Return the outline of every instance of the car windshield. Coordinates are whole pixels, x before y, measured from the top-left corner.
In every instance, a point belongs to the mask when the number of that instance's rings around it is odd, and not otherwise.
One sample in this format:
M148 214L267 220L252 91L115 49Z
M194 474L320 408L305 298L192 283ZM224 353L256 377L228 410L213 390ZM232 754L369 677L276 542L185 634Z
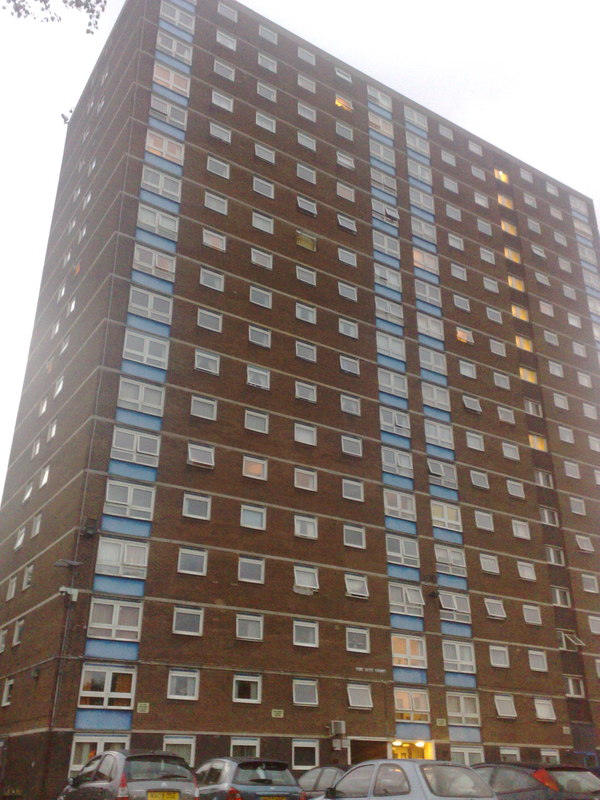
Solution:
M182 760L178 759L161 756L140 756L138 757L130 757L126 760L125 771L126 778L131 781L140 780L168 779L193 781L192 773Z
M429 787L435 795L447 797L467 798L476 797L482 798L493 797L493 793L490 787L471 769L456 765L442 764L435 765L422 765L421 770Z
M551 770L549 773L554 780L558 783L561 789L570 792L600 792L600 778L590 772L583 770L574 770L563 769L559 770Z
M282 785L295 786L296 781L286 764L274 762L253 762L241 762L237 768L233 778L233 783L248 784Z

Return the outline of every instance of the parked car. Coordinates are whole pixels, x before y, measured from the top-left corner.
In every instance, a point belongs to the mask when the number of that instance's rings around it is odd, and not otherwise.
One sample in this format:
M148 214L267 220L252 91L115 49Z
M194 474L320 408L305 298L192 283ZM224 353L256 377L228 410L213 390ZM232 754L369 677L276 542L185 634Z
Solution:
M352 767L339 779L333 787L326 790L325 797L331 800L348 797L355 798L385 798L401 797L410 794L410 800L432 800L440 798L465 798L483 800L495 797L490 787L475 771L468 767L447 762L418 759L369 760Z
M333 786L338 779L344 774L347 768L338 766L319 766L311 769L305 772L299 777L298 782L300 786L304 791L307 798L312 798L324 795L325 790Z
M200 766L196 772L198 796L207 800L306 800L306 796L286 763L282 761L254 758L247 759L227 757L211 759Z
M512 762L508 763L484 763L473 767L480 774L495 792L499 800L591 800L593 795L600 796L600 778L585 768L565 765L545 765Z
M57 800L111 800L126 797L130 800L194 800L197 796L195 777L193 772L184 759L172 753L161 751L138 752L126 750L105 752L92 758L69 782Z

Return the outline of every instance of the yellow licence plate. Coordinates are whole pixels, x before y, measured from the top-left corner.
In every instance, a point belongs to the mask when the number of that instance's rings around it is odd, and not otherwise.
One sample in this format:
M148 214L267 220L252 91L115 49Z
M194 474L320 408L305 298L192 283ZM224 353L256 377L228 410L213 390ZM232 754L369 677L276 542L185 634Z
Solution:
M286 796L268 795L266 796L261 796L260 800L287 800Z
M147 791L147 800L179 800L180 794L176 791Z

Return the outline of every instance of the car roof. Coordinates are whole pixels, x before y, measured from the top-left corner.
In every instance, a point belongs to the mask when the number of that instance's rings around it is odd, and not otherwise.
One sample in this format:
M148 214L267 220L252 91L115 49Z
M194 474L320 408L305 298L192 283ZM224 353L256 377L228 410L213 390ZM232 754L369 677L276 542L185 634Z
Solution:
M474 765L474 768L487 767L514 767L529 770L536 770L543 769L549 771L563 771L565 770L590 772L590 768L578 765L560 764L543 764L532 762L519 762L515 761L505 762L498 761L496 762L484 762Z
M417 764L439 765L462 766L453 762L428 759L371 759L373 760L364 761L352 766L363 766L369 764L392 764L396 765L408 763Z
M287 762L274 758L246 757L248 758L228 756L217 756L206 760L199 765L201 767L208 763L216 761L225 761L237 764L245 764L249 763L262 764L267 763L272 764L276 764L289 769L289 765Z
M168 757L177 759L183 762L186 762L184 758L170 751L160 750L148 750L126 749L119 749L117 750L106 750L102 753L97 755L106 755L107 753L120 755L125 758L132 757L142 757L146 756L159 757Z

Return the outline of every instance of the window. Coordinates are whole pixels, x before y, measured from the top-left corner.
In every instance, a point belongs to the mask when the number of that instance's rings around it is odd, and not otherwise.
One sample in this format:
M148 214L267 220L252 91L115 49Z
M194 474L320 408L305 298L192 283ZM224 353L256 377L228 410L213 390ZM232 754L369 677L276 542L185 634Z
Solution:
M255 119L256 125L274 134L276 130L276 120L272 117L264 112L256 111Z
M366 536L364 527L350 524L343 524L343 542L345 546L361 549L366 549Z
M136 672L133 668L110 666L104 666L100 664L83 664L78 703L79 707L95 707L129 709L133 708L133 702Z
M566 589L561 587L551 586L550 588L551 600L552 604L556 606L563 607L571 607L571 601L570 592Z
M298 101L297 109L298 115L312 122L316 122L316 109L302 102Z
M211 352L197 349L195 351L195 369L212 374L218 375L220 370L220 356Z
M498 557L490 554L480 553L480 563L482 571L487 573L498 574L500 573Z
M439 591L440 615L440 620L462 623L471 623L471 613L469 597L465 594L458 594L445 591Z
M207 551L181 547L180 546L178 554L178 565L177 570L179 573L195 575L206 575L207 569Z
M198 670L169 669L167 695L168 699L190 700L198 700L200 676Z
M238 581L257 583L264 583L264 574L265 568L264 559L244 557L240 557L238 563Z
M565 676L565 687L566 691L565 693L567 697L585 697L585 685L582 677L575 676Z
M257 615L240 613L236 615L236 637L240 639L259 641L263 639L263 615Z
M513 695L507 694L497 694L493 696L497 713L499 717L512 718L516 718L517 716ZM518 759L518 751L516 760Z
M9 706L11 703L12 695L15 679L13 678L5 678L4 684L2 693L1 706Z
M305 705L314 706L318 705L318 684L316 680L298 679L293 679L293 703L296 705Z
M25 526L23 526L18 529L13 547L15 551L21 548L25 540L26 530Z
M222 331L222 314L208 310L208 309L199 308L197 314L197 323L199 327L219 333Z
M448 725L468 725L477 726L481 724L478 699L476 694L465 694L454 692L448 692L446 696L447 705L448 721Z
M276 88L261 81L257 81L257 94L262 97L272 102L277 102L277 90Z
M534 706L537 719L545 721L556 721L556 716L552 700L545 698L534 698Z
M396 721L406 721L429 722L430 714L428 694L426 690L395 687L394 692L395 717ZM399 768L392 768L391 771L392 780L400 782ZM385 784L385 779L382 775L382 771L386 767L381 767L377 778L384 782L382 792L384 795L386 791ZM404 791L408 792L408 783L402 787L397 786L396 791L403 793ZM374 791L378 791L376 787Z
M548 670L546 651L534 650L528 650L528 660L531 671L547 672Z
M371 688L369 684L348 683L347 686L348 699L350 707L371 709L373 707L373 703L371 693Z
M106 497L104 505L104 514L122 516L137 519L152 520L154 501L154 489L149 487L121 482L113 480L108 480L106 490Z
M257 193L269 198L274 198L275 193L274 186L272 182L262 178L255 176L253 178L253 190Z
M527 624L538 625L542 625L541 611L539 606L531 605L523 605L523 616L524 620Z
M392 634L392 650L393 666L425 669L427 666L427 657L426 653L425 640L420 637Z
M297 357L307 361L313 362L313 363L317 361L317 350L316 346L306 342L296 341L295 346L295 352Z
M386 536L386 551L388 563L393 563L408 567L418 568L420 564L420 557L417 543L415 539L399 536L395 534L388 533Z
M319 647L319 633L318 622L313 622L302 620L293 620L293 644L295 645L307 647Z
M346 650L350 652L370 653L370 633L368 629L364 628L351 627L347 626L346 629Z
M155 83L165 87L182 96L189 97L191 81L189 76L184 75L157 62L154 63L153 80Z
M345 580L346 594L351 597L369 598L369 595L367 576L362 575L346 573L345 576Z
M201 636L203 632L203 609L187 607L175 607L173 613L173 619L172 632L185 635L196 636Z
M546 555L546 559L549 564L561 565L565 565L565 559L564 552L561 548L553 546L546 545L545 550Z
M234 702L251 703L257 704L261 702L262 690L262 676L239 674L235 674L233 678L232 698Z
M242 474L246 477L248 477L260 480L266 480L268 473L268 463L266 459L256 457L247 455L243 455L243 459Z
M317 491L317 474L316 470L299 468L297 466L294 470L294 486L297 488L303 489L307 491Z
M340 367L341 371L349 374L358 375L360 374L360 365L358 359L354 358L348 356L340 355L339 359Z
M475 673L475 656L473 644L446 640L442 640L442 648L444 663L444 669L448 671L466 673Z
M249 301L254 304L267 308L272 308L272 294L270 290L265 289L255 286L250 286L249 295Z
M210 519L211 502L211 498L207 496L184 493L183 500L183 516L206 520Z
M466 444L469 448L481 451L485 451L484 440L482 435L471 431L466 431Z
M421 587L391 582L388 587L389 595L390 609L391 613L420 617L424 617L424 600Z
M319 740L313 739L292 739L292 768L298 770L305 770L316 767L319 762Z
M596 575L583 573L581 576L583 590L586 592L597 594L599 593L599 589L598 578Z
M252 226L257 229L270 234L274 234L274 221L272 217L253 211L252 214Z
M21 643L22 639L22 635L25 624L25 619L20 619L16 621L13 634L12 643L13 647L17 646Z
M254 387L266 390L269 390L270 386L270 371L267 369L249 365L247 368L247 384Z
M439 544L435 544L434 548L436 563L436 570L440 573L465 577L467 574L465 554L463 550L457 548Z
M266 517L267 513L265 508L261 506L242 504L240 508L240 524L242 527L260 530L264 530L266 527Z
M303 538L316 539L318 535L318 521L316 517L301 515L294 515L294 535Z

